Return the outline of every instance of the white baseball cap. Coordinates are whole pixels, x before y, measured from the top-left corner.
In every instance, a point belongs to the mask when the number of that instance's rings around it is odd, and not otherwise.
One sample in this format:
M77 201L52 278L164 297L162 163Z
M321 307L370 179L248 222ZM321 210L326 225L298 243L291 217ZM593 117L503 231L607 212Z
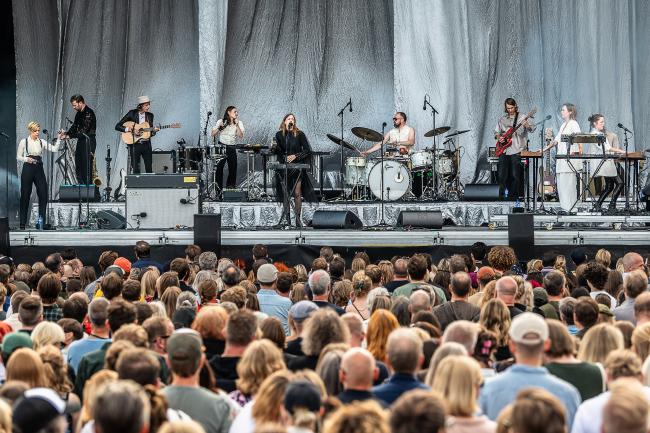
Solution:
M526 312L515 317L512 322L509 332L509 336L515 343L529 345L536 345L546 341L549 337L549 328L544 318L536 313Z

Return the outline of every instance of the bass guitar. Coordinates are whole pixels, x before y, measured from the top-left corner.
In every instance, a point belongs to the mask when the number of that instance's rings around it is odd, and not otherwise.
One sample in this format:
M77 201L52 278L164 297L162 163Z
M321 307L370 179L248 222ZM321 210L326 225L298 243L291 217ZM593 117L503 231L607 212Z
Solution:
M132 121L127 121L122 126L129 129L129 132L125 132L121 134L122 141L127 145L131 145L140 141L141 140L150 138L152 132L156 130L156 128L161 130L169 128L181 128L181 123L174 123L166 125L158 125L157 127L153 127L147 122L145 122L138 124Z
M509 128L497 141L495 145L496 149L495 156L498 157L506 151L506 149L512 145L512 138L516 130L528 119L534 117L537 111L537 108L534 108L518 123Z
M544 162L540 168L540 178L542 181L539 185L539 194L543 194L547 197L552 196L556 193L556 184L555 177L551 171L550 152L549 148L545 157ZM552 128L546 128L544 135L545 147L548 146L554 137Z

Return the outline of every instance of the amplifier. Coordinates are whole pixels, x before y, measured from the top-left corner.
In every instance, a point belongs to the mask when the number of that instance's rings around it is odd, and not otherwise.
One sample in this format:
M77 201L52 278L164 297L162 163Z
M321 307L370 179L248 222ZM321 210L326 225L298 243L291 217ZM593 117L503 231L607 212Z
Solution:
M100 201L100 195L99 188L94 185L60 185L59 190L59 202L77 202L81 199L84 203L85 201L96 202Z
M234 189L224 189L222 192L222 202L246 202L248 198L246 191L242 190Z
M126 176L126 189L133 188L192 188L194 189L198 187L198 179L196 174L136 174Z
M153 173L158 174L169 174L177 172L176 151L172 150L173 151L152 151L152 167Z
M183 188L139 188L129 187L126 191L126 214L130 227L148 229L164 229L180 227L193 227L194 215L198 213L199 208L198 191L195 185Z

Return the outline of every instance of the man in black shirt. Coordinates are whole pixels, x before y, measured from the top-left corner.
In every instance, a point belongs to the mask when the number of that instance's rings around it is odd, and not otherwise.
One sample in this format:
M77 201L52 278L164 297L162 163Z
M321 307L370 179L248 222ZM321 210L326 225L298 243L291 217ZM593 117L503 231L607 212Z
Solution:
M478 322L481 310L467 301L468 296L471 288L471 280L469 276L466 272L455 272L451 278L451 290L452 296L450 302L439 305L433 309L433 313L440 323L443 332L449 324L458 320L465 320L473 322Z
M394 269L394 274L393 281L387 282L383 286L391 293L396 289L404 285L409 283L408 275L407 271L408 261L409 260L402 258L395 260Z
M79 94L75 94L70 99L72 107L76 112L74 121L70 127L65 133L64 138L72 138L77 139L75 154L75 172L78 183L85 185L92 184L93 161L95 156L96 144L96 117L94 112L85 102L83 96Z
M154 115L149 111L151 106L151 99L147 96L139 96L137 108L130 110L115 126L115 130L122 132L132 132L137 138L140 134L138 128L134 131L122 125L130 120L137 125L147 122L149 126L154 128L151 132L152 138L160 128L154 127ZM129 146L131 161L132 173L136 174L140 174L140 157L143 159L146 173L152 173L152 149L151 140L147 138L143 138Z

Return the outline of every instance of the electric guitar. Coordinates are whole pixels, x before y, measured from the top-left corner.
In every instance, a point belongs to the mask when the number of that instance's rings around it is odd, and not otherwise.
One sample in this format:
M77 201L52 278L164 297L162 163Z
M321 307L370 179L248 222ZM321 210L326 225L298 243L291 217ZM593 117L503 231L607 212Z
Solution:
M122 126L129 128L130 132L125 132L120 135L125 144L131 145L141 140L150 138L152 132L156 130L156 127L152 127L147 121L136 125L134 121L127 121ZM158 125L157 129L177 128L181 128L181 123L173 123L166 125Z
M498 157L505 152L506 149L512 145L512 138L516 130L528 119L534 117L537 111L537 108L532 109L518 124L514 125L507 130L497 141L495 145L496 149L495 156Z
M555 177L551 171L550 156L550 148L548 151L542 167L540 167L540 177L542 181L539 186L538 190L540 194L544 194L546 196L553 196L556 192L556 181ZM546 128L544 135L545 146L544 147L548 146L554 137L552 128Z

